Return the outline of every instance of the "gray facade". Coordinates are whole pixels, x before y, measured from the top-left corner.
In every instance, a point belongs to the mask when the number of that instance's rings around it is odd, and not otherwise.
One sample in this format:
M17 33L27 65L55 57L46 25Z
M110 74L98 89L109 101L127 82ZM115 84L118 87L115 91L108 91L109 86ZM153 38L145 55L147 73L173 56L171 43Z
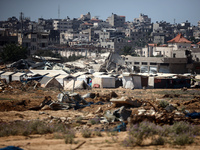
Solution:
M134 57L128 56L124 58L126 63L128 66L132 66L133 70L133 72L151 73L158 73L156 72L165 73L186 73L188 72L187 63L187 58L173 58L155 57Z
M121 16L114 14L113 14L109 17L108 17L106 21L109 22L110 25L114 27L124 27L125 20L125 16Z

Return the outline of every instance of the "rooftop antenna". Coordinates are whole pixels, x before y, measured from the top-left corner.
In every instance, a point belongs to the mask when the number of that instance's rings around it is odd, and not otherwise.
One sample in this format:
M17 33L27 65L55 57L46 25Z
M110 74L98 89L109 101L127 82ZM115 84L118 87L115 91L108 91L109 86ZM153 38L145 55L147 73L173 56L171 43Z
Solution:
M60 5L58 5L58 19L60 19Z

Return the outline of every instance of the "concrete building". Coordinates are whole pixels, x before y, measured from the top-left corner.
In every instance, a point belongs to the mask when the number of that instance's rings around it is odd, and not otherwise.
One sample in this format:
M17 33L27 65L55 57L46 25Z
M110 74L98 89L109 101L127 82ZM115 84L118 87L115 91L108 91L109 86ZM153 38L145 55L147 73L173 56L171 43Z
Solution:
M136 46L139 47L143 47L149 40L149 36L148 32L143 31L140 29L126 29L126 32L125 33L127 38L131 40L130 41Z
M96 22L92 25L96 28L110 28L112 26L107 22Z
M200 28L200 21L198 21L198 28Z
M90 20L91 19L91 15L89 11L86 15L82 14L81 15L79 19L79 20L86 21Z
M125 20L125 16L119 16L115 14L111 13L113 14L111 16L107 18L106 22L107 22L113 27L124 27Z
M151 18L148 18L148 15L145 15L141 13L139 17L140 18L134 18L134 23L138 23L136 24L141 23L146 23L150 24L151 22Z
M73 31L78 31L78 29L80 25L82 22L82 21L75 19L72 20L68 18L69 19L58 19L53 21L53 26L54 30L59 30L60 32Z
M181 48L190 48L191 46L191 44L192 42L188 40L184 37L183 36L181 33L179 34L174 38L173 39L168 41L168 47L173 47L173 50L177 50Z
M191 47L191 41L190 41L185 38L184 38L182 34L178 34L176 37L168 41L168 45L164 45L150 44L144 48L136 50L136 52L139 56L146 57L156 57L154 56L167 57L179 58L182 57L183 58L187 57L185 51L190 49Z
M0 28L0 46L3 46L7 44L12 44L10 43L15 44L19 43L18 42L18 37L14 35L12 35L10 34L8 29L2 28Z
M45 32L27 32L29 33L24 33L23 36L20 32L18 35L18 43L23 46L28 48L31 52L32 55L36 50L46 49L48 47L49 37L49 33Z
M132 66L133 70L133 72L150 73L158 73L156 72L165 73L186 73L190 70L189 69L187 66L187 62L188 62L187 58L175 58L157 57L137 57L128 56L124 57L124 58L127 65ZM178 68L180 69L177 69Z

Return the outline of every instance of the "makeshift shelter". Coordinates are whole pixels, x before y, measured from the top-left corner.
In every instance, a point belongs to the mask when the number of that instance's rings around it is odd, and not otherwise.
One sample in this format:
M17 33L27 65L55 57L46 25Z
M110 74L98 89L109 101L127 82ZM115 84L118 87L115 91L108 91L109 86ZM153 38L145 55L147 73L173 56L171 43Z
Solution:
M63 88L61 84L54 78L56 77L50 77L44 76L40 82L41 86L41 87L46 88L52 87Z
M48 74L48 76L52 76L51 77L59 75L68 75L65 71L61 70L30 70L32 73L37 74L44 75Z
M191 79L189 78L172 78L156 77L149 77L149 87L154 88L181 88L185 87L189 88L191 85Z
M0 75L4 73L6 71L0 71Z
M102 76L97 76L92 79L92 87L94 87L94 85L99 85L100 88L115 88L115 77L112 77L104 75Z
M71 75L75 78L77 78L82 75L86 74L86 72L77 72Z
M86 82L82 80L83 81L77 81L71 80L70 82L66 84L64 82L64 90L73 90L73 86L75 90L76 89L89 89L90 88L89 85L88 86Z
M139 75L128 73L124 73L123 72L122 77L123 88L130 89L135 89L133 88L137 89L141 89L142 87L142 85L141 76Z
M37 81L43 78L44 76L48 74L49 73L47 73L43 75L39 74L35 73L37 74L31 73L26 73L28 74L24 74L22 77L22 81L24 82L32 80L36 80Z
M77 81L85 81L91 88L92 84L92 80L91 76L93 75L82 75L78 77L77 76Z
M1 74L1 79L5 79L7 83L11 82L12 80L12 75L16 73L13 72L6 72Z
M73 81L73 76L72 76L68 74L69 75L60 75L56 77L56 79L64 88L64 85L71 81L72 79Z
M21 73L19 72L12 75L12 81L19 81L23 80L23 75L24 77L25 73Z

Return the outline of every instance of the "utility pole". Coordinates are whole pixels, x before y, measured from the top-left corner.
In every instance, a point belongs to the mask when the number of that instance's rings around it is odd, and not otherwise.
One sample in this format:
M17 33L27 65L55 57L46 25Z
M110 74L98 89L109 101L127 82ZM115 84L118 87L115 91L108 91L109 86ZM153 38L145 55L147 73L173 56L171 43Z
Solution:
M24 16L23 12L20 12L20 16L21 28L21 38L23 38L23 20Z

